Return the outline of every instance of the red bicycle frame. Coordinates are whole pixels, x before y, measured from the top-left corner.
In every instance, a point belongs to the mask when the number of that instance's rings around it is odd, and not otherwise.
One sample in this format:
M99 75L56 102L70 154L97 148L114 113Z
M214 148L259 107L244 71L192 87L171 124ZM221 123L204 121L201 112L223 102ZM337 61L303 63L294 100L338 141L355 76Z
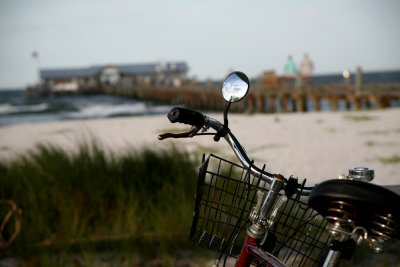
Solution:
M235 267L249 267L253 259L257 259L257 261L267 267L288 267L280 261L275 257L269 253L263 250L259 246L259 241L248 235L247 236L243 244L241 252L237 261Z

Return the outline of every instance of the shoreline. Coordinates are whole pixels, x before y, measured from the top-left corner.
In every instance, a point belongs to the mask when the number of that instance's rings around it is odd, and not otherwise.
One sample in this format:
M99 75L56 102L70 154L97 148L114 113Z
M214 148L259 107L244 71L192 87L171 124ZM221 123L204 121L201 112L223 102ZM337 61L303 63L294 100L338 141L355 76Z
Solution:
M302 179L307 177L307 184L315 184L324 180L336 178L341 174L347 174L348 168L364 166L375 170L375 178L373 183L385 185L400 184L400 108L364 111L257 114L230 114L230 127L232 131L258 166L265 164L268 171L275 173L280 173L286 177L293 175ZM187 130L188 125L171 124L165 115L144 115L144 116L86 120L56 121L40 123L8 125L0 127L0 160L9 160L35 148L38 143L58 145L67 150L73 149L82 142L95 140L111 151L122 153L132 147L143 147L164 148L173 145L194 154L211 153L233 160L235 156L227 144L222 140L216 144L210 136L206 136L184 139L172 139L161 141L157 139L158 134L176 129ZM205 113L221 121L222 113Z

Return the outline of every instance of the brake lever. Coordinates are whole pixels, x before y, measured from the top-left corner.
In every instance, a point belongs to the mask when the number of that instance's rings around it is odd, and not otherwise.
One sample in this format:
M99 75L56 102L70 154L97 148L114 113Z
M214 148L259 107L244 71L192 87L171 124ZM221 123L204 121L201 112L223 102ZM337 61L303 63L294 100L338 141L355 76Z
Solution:
M169 138L182 138L193 137L200 129L199 127L193 126L189 131L181 133L166 133L158 135L158 139L161 140L163 140Z

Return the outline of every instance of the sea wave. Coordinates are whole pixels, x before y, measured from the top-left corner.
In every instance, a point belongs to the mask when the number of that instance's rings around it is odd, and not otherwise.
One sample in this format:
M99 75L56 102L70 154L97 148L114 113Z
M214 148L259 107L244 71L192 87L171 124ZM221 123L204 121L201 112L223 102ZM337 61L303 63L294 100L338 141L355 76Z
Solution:
M150 107L145 103L139 102L132 104L107 105L94 105L82 107L78 111L65 114L64 118L77 119L103 118L111 117L126 116L135 115L152 114L166 112L171 108L168 106L160 106Z
M24 123L30 123L65 120L109 118L113 117L132 116L151 115L156 114L167 113L172 107L167 105L160 105L155 103L140 101L134 99L119 97L108 95L92 95L88 96L80 95L76 95L57 97L59 96L37 97L27 97L24 91L10 91L0 92L0 126L5 125Z
M46 111L49 107L49 103L43 103L31 105L15 105L8 103L3 103L5 104L0 104L0 115L6 115L24 113L33 113L42 112Z

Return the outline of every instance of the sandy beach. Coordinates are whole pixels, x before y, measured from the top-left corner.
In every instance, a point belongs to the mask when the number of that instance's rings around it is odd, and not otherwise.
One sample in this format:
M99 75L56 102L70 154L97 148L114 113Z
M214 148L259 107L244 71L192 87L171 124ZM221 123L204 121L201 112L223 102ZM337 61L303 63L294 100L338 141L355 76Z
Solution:
M230 114L230 128L258 166L265 164L268 171L282 174L286 177L292 175L302 178L307 178L307 183L312 184L337 177L339 174L346 173L350 167L366 166L376 170L374 183L383 185L400 184L400 109L355 112L336 112L269 114ZM32 150L40 143L57 145L72 151L82 141L95 139L103 144L105 148L118 153L134 147L150 146L154 148L167 147L173 144L190 152L199 152L212 153L231 159L235 156L224 139L217 143L209 136L204 136L186 139L172 139L161 141L157 139L158 134L176 129L187 129L186 125L171 124L165 115L157 115L107 119L63 121L5 126L0 127L0 160L10 160L16 156ZM213 114L206 114L222 121L222 114Z

